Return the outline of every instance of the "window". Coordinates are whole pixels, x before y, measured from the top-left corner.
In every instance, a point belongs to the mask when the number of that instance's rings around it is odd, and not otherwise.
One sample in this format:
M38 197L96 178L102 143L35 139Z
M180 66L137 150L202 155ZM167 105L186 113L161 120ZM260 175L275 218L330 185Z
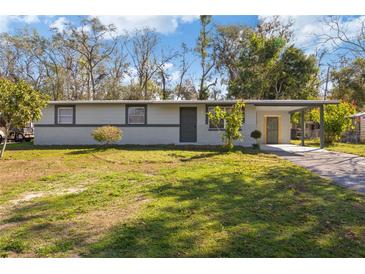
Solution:
M208 119L209 121L208 120L209 125L209 129L224 129L225 127L225 120L223 119L221 119L218 125L214 124ZM211 112L213 113L216 106L212 106L208 107L208 109L209 114ZM228 112L230 112L232 108L232 107L219 107Z
M127 108L127 123L130 124L146 124L146 107L144 106L130 106L128 107Z
M74 122L74 107L72 106L68 106L66 107L57 107L57 124L73 124Z

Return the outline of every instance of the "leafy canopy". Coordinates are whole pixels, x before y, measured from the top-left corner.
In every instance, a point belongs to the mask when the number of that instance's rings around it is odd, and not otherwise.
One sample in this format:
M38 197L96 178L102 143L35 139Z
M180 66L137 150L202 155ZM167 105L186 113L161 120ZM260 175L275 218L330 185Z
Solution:
M311 55L306 55L302 50L289 45L286 39L280 36L268 36L261 34L249 29L244 29L239 40L239 52L237 60L234 64L235 70L229 82L229 91L228 96L233 98L272 99L306 99L317 96L318 92L318 66L316 58Z
M0 78L0 115L5 124L5 127L24 127L27 123L41 119L42 108L46 106L48 98L49 97L33 89L30 85L23 81L13 82L9 80L4 78Z
M337 105L325 105L324 118L325 142L330 144L336 141L339 141L342 134L348 130L352 129L352 122L349 116L355 113L356 109L353 105L347 102L341 102ZM320 122L320 114L319 109L313 109L311 112L311 116L315 122Z
M1 159L6 147L7 137L11 128L20 128L25 127L26 124L30 122L39 120L41 118L42 110L46 105L49 97L33 89L29 84L24 81L13 82L5 78L0 78L0 119L4 124L5 141L0 156Z
M333 98L353 102L356 106L358 110L364 109L365 101L365 59L360 57L355 59L352 63L346 65L338 70L332 72L331 75L333 85L332 94L331 94Z
M224 119L225 121L225 127L224 131L222 135L222 139L225 147L229 150L233 149L234 145L233 141L243 138L243 136L240 130L242 126L242 122L244 118L244 112L245 104L239 100L232 108L231 110L225 110L219 107L220 106L215 107L214 112L208 113L208 117L214 125L219 125L221 120Z

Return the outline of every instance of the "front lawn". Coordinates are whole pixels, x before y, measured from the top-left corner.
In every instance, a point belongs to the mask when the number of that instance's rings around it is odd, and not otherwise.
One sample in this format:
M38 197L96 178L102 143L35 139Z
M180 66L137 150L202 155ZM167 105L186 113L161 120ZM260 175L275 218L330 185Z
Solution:
M218 150L200 148L185 150L174 147L124 147L103 149L90 147L71 148L59 147L50 148L11 144L4 160L0 162L0 255L4 257L365 257L365 200L363 196L334 184L273 155L239 150L229 153L222 153Z
M335 143L331 145L326 145L325 149L330 151L334 151L352 154L358 155L364 157L365 157L365 144L361 144L343 143ZM305 145L307 146L318 147L320 146L319 141L319 139L313 139L309 140L305 140ZM292 143L298 145L300 144L300 140L292 140Z

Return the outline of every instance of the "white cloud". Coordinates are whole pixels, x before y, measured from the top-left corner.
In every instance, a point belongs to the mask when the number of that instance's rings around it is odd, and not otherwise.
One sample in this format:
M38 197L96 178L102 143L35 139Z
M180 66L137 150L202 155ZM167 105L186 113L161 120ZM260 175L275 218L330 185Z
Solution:
M0 32L4 32L8 30L8 27L10 23L9 16L0 16Z
M22 21L28 24L36 23L40 22L39 16L33 15L29 15L25 16L21 16L20 18L20 21Z
M69 20L68 20L64 17L60 17L58 18L57 18L54 22L50 24L50 28L58 30L60 32L64 31L66 26L69 22Z
M197 16L98 16L99 20L104 24L113 24L116 26L118 34L122 34L126 31L130 32L139 29L148 27L154 29L160 33L167 34L175 32L179 24L190 23L197 19Z
M164 64L163 63L163 68L167 70L169 70L173 68L174 66L175 65L169 62L168 62Z
M10 27L10 24L14 22L18 22L28 24L37 23L41 20L39 20L39 16L27 15L29 16L13 16L3 15L5 16L0 16L0 32L4 32L9 31Z
M320 44L320 40L318 35L323 34L335 34L334 30L332 30L324 21L328 16L280 16L280 20L287 23L290 18L294 19L294 27L295 45L303 49L308 53L312 53L316 48L320 46L328 49L332 49L334 45L330 43ZM341 16L340 23L344 27L347 37L354 37L360 30L363 21L365 23L365 16L353 17L355 16Z
M177 70L173 71L171 74L170 81L173 82L174 82L180 79L181 72Z

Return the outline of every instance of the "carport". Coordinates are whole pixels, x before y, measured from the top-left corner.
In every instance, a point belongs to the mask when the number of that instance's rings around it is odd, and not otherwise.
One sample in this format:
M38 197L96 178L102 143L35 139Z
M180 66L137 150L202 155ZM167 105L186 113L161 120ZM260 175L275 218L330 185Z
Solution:
M301 135L301 145L303 146L305 145L304 140L304 125L305 119L304 115L306 110L315 108L319 108L320 112L320 148L324 148L325 144L324 133L324 111L325 105L333 104L337 104L340 102L336 100L249 100L249 103L255 106L257 111L273 111L286 112L292 114L297 112L301 113L301 127L303 132Z

